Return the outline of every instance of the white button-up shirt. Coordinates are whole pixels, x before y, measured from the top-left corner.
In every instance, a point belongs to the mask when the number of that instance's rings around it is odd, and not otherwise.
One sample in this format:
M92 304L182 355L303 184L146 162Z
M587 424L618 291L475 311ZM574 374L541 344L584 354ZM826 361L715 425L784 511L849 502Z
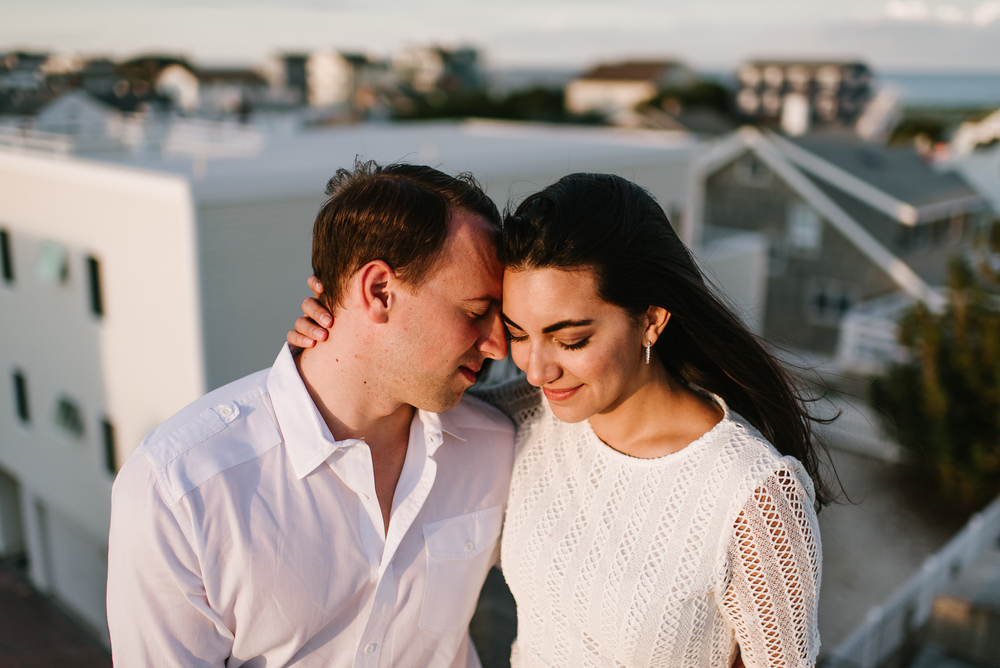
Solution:
M440 415L418 410L412 420L406 458L395 494L387 533L376 496L370 447L362 440L335 441L307 392L286 345L273 367L225 386L201 398L151 432L121 470L114 485L109 560L108 615L115 666L257 666L460 667L480 665L468 636L468 625L488 569L495 562L513 455L513 427L501 413L471 397Z

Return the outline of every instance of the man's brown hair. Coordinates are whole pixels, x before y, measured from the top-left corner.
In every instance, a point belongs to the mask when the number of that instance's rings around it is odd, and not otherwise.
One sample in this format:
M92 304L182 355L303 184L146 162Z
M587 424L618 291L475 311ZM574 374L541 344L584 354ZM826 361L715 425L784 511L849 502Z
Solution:
M320 209L314 224L312 261L314 274L324 285L323 302L331 312L340 305L350 278L368 262L379 260L386 262L401 280L415 287L427 278L445 246L450 213L457 210L481 216L499 230L500 216L496 206L470 174L464 173L454 177L427 166L401 164L379 165L373 161L357 161L352 169L339 169L326 187L327 200Z

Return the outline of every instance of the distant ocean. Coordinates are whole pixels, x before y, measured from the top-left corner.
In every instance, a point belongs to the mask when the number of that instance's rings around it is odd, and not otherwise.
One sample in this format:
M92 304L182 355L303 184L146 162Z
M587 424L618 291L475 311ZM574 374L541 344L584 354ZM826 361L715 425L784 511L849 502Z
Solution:
M887 71L877 73L876 86L892 85L899 88L904 105L910 107L1000 107L1000 73L924 73ZM579 74L581 70L569 68L507 68L493 70L490 74L490 88L499 94L535 86L552 87L561 87L568 81ZM735 78L732 72L707 71L701 75L731 86Z
M882 85L893 85L899 87L904 105L911 107L1000 107L1000 73L897 73L887 72L877 76L877 84Z

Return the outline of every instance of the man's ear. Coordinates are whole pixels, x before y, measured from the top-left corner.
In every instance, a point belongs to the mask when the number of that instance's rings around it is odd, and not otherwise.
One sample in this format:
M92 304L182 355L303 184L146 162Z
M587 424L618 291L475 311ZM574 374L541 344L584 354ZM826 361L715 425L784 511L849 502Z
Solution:
M375 260L364 265L358 273L357 284L362 309L372 322L379 324L387 322L389 314L395 303L395 296L394 292L398 284L394 271L387 263L381 260Z

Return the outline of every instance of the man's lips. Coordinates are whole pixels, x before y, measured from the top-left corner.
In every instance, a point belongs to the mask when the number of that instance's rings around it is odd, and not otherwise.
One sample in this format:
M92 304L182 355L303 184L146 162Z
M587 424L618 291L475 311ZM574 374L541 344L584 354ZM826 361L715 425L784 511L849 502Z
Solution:
M459 370L463 377L471 383L475 383L476 379L476 374L479 369L464 365L459 367Z
M547 398L551 401L559 402L567 400L575 394L583 385L580 385L573 388L563 389L555 389L544 387L542 389Z

